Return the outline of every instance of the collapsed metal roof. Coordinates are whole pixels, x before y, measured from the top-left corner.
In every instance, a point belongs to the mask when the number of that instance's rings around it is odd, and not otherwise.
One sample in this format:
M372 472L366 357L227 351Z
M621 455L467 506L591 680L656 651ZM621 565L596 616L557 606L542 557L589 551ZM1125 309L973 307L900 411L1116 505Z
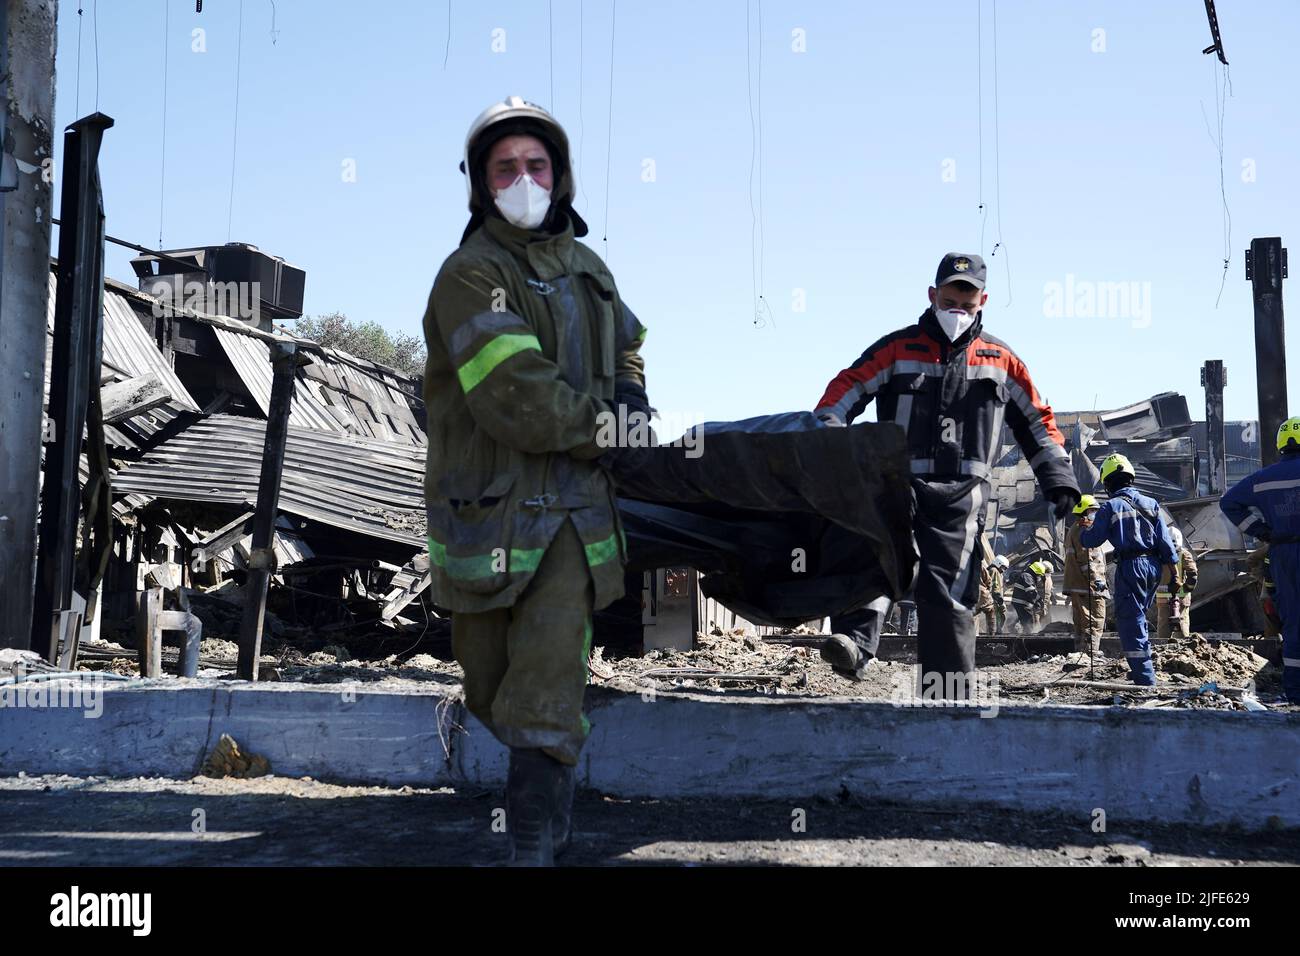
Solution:
M423 521L424 451L411 446L338 435L290 425L278 510L333 527L420 548L426 543L416 529ZM265 433L265 421L231 415L214 415L197 422L146 453L141 460L119 471L113 478L114 493L136 493L164 498L255 507Z

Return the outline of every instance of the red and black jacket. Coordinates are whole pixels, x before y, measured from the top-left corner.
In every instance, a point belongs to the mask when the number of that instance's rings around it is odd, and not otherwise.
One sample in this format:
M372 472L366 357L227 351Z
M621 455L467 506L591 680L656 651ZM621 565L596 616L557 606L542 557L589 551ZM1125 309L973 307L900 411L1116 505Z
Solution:
M953 343L949 343L929 309L915 324L885 336L867 349L859 359L832 380L814 411L821 418L849 424L875 397L879 421L899 424L908 434L913 474L937 479L972 476L989 479L997 457L1002 424L1006 421L1046 494L1060 488L1077 488L1062 436L1052 412L1036 390L1024 364L1004 342L982 332L982 316Z

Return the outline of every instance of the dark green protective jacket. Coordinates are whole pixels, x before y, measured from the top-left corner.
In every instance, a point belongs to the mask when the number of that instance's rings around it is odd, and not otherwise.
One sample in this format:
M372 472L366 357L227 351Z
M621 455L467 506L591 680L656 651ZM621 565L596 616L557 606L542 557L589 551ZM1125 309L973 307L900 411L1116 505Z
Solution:
M529 582L563 521L571 518L583 542L599 609L622 595L626 549L611 479L595 459L607 450L595 442L604 415L611 415L616 387L644 393L643 362L638 352L646 330L620 299L613 278L595 253L575 240L571 221L558 234L520 229L495 216L487 218L444 263L434 283L423 323L428 352L424 390L429 445L425 481L433 601L449 610L470 613L511 606Z

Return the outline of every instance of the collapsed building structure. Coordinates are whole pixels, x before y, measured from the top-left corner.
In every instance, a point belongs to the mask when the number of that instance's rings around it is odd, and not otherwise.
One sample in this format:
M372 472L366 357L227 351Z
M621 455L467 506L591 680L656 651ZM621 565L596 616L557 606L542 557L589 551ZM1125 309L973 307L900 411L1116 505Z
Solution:
M107 279L103 296L102 387L104 435L112 467L113 538L101 591L100 610L84 636L98 636L102 621L119 630L134 626L143 593L153 586L164 589L167 603L199 601L194 610L208 625L208 635L234 637L241 586L249 569L251 528L271 395L272 369L268 340L286 335L264 321L250 322L177 305L166 287L160 296ZM271 610L289 624L322 632L427 625L433 612L419 602L428 580L421 485L426 444L419 382L396 371L334 349L304 342L295 378L274 541L276 563ZM225 256L253 267L279 264L251 246L222 246ZM295 306L290 298L275 303L276 318L300 315L301 283ZM53 349L55 277L52 271L46 347ZM156 283L145 261L140 284L145 289ZM47 360L46 394L59 370Z
M1137 403L1112 410L1057 413L1057 423L1065 437L1079 487L1102 501L1107 497L1100 480L1100 463L1111 453L1125 454L1137 470L1136 487L1159 502L1167 521L1180 528L1201 569L1191 613L1193 630L1259 633L1265 624L1256 596L1258 582L1247 571L1248 541L1218 510L1220 493L1261 466L1260 432L1255 421L1192 421L1184 395L1165 391ZM986 521L990 550L1007 555L1014 568L1036 560L1048 560L1058 573L1064 568L1063 551L1031 470L1009 435L1004 437L1004 453L993 473L994 491ZM1216 488L1215 453L1207 436L1213 431L1222 437L1224 486ZM1207 408L1221 407L1221 386L1207 389ZM1062 621L1069 619L1063 605L1052 619Z

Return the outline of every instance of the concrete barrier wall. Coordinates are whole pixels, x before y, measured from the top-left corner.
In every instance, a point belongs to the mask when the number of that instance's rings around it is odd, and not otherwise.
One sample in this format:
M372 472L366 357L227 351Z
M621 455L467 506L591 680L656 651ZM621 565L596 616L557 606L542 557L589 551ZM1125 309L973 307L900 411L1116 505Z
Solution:
M991 719L967 708L896 707L888 703L658 694L654 701L594 688L588 697L592 734L579 767L581 785L615 795L665 798L750 795L798 800L848 791L862 798L945 804L976 803L1029 810L1057 810L1087 816L1100 807L1110 819L1300 826L1300 715L1081 707L1003 707ZM78 708L0 707L0 774L35 773L118 776L191 776L223 732L270 760L275 774L357 783L499 786L505 778L506 750L444 689L368 689L363 685L287 685L165 680L107 686L102 691L102 716L88 720Z

